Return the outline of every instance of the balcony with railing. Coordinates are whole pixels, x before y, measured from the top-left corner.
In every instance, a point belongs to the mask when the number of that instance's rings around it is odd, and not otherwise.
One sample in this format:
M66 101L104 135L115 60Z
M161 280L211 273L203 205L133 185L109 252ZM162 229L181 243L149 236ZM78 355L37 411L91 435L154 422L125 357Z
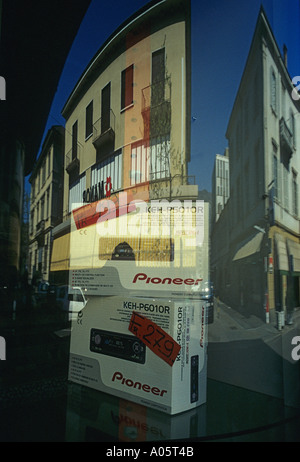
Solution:
M289 160L293 153L295 149L294 137L293 134L285 121L283 117L282 117L279 122L280 142L281 148L284 154L287 156L288 160Z
M92 141L95 148L98 149L102 148L105 146L109 145L111 151L114 151L115 129L115 115L111 108L104 117L103 116L96 121L93 125L93 134Z
M170 133L171 123L171 81L169 77L161 81L156 82L142 89L142 114L144 121L144 126L145 138L162 135Z
M65 168L68 173L69 174L76 170L78 170L79 172L80 160L81 146L78 144L72 147L67 153L65 157Z
M150 194L150 199L156 200L157 199L167 199L171 202L175 198L179 200L196 200L198 197L198 186L195 180L195 176L191 175L187 175L177 174L171 176L170 172L158 172L154 175L150 175L150 186L149 190ZM162 176L167 173L165 177Z

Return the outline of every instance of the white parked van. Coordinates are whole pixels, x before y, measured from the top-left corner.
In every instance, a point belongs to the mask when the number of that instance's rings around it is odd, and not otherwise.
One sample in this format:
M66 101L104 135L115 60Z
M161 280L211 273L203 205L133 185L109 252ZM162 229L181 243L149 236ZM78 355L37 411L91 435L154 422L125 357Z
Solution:
M67 319L70 321L76 319L79 312L85 307L87 303L87 299L86 299L82 290L80 287L73 287L72 289L68 286L60 286L57 290L56 300L56 304L59 309L67 314Z

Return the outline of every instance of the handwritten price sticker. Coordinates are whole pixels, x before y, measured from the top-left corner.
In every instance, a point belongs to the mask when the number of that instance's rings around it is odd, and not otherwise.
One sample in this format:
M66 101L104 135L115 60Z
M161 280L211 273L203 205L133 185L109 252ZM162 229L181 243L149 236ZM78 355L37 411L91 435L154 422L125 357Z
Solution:
M181 347L175 340L155 323L147 318L136 312L133 312L130 322L129 331L131 332L137 337L157 355L171 366L173 366Z

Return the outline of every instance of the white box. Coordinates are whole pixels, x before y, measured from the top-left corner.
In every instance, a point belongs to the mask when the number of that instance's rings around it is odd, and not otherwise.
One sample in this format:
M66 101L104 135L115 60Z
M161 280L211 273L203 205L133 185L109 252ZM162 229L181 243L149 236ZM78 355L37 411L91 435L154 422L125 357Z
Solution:
M207 350L206 302L198 300L182 300L170 301L166 299L134 298L115 297L91 297L86 306L78 315L77 319L72 324L69 371L69 380L164 412L168 414L176 414L196 407L206 402ZM129 331L130 322L133 312L143 315L159 328L160 332L170 336L181 348L172 366L162 359L163 344L156 344L156 350L146 346L152 332L148 332L142 341ZM172 345L169 341L168 348Z
M163 215L148 211L156 208L150 205L146 213L139 215L129 214L110 220L104 224L79 225L72 214L70 241L70 260L69 283L70 287L81 287L87 296L102 296L123 295L149 297L165 297L173 299L190 298L202 298L206 295L209 284L209 213L208 204L198 200L199 205L188 208L185 213L174 212L176 216L180 214L180 219L170 218L170 214ZM136 229L136 235L131 235L130 229L137 220L136 216L140 217ZM164 229L162 219L170 220L174 225ZM176 229L175 223L186 224L187 229ZM195 229L189 229L188 224L192 222L192 215ZM151 235L151 225L155 228ZM190 212L195 208L195 213ZM132 253L127 254L131 249ZM82 210L78 205L78 210ZM182 208L178 206L176 210Z

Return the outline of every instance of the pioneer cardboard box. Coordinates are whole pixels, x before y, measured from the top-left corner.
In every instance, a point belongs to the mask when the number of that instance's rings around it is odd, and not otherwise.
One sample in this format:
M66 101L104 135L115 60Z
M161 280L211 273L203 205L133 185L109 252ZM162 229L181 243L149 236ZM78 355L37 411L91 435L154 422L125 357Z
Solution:
M127 297L115 296L111 297L90 297L85 308L80 312L72 324L69 371L69 379L74 382L171 414L176 414L199 406L206 401L207 336L206 321L206 302L198 300L176 300Z
M69 287L80 287L88 295L98 296L109 295L152 296L174 298L200 298L205 295L209 282L209 217L208 204L201 201L189 204L173 203L165 209L151 204L143 203L143 210L131 210L121 214L120 207L112 212L99 216L98 206L91 204L81 207L79 203L73 212L71 222Z

